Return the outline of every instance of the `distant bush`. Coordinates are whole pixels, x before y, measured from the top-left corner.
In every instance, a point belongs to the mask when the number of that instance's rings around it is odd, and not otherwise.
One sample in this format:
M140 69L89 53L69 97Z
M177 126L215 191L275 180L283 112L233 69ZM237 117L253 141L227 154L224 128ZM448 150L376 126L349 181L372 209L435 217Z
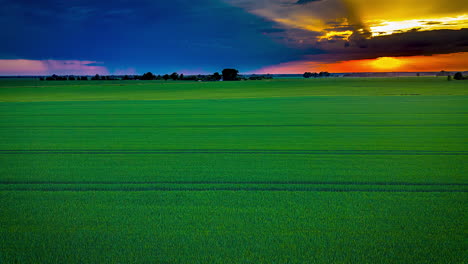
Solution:
M266 75L253 75L248 78L248 80L261 80L268 79L272 79L274 78L270 75L268 74Z

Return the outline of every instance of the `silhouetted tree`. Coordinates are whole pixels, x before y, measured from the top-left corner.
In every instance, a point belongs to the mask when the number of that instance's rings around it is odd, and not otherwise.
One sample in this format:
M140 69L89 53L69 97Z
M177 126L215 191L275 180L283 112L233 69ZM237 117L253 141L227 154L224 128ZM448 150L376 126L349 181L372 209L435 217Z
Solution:
M233 81L238 80L237 76L239 72L238 70L234 69L224 69L222 72L223 80L226 81Z
M141 76L141 80L153 80L155 79L155 75L153 73L149 72L146 73Z
M170 78L168 74L165 74L162 78L166 81Z
M451 81L452 80L452 76L450 75L448 75L447 78L448 81Z
M90 79L92 80L100 80L100 76L101 75L97 74L95 76Z
M222 76L217 72L216 71L213 75L213 79L216 81L217 81L221 80Z
M178 73L175 72L171 74L170 77L172 80L177 80L179 77Z
M68 80L72 80L72 81L76 80L74 76L69 76Z
M180 74L179 76L179 80L184 80L184 74Z
M303 75L304 78L310 78L314 75L310 72L305 72Z
M330 75L330 73L326 72L320 72L319 75L319 77L329 77Z
M453 78L456 80L463 80L464 78L461 72L457 72L457 74L456 72Z

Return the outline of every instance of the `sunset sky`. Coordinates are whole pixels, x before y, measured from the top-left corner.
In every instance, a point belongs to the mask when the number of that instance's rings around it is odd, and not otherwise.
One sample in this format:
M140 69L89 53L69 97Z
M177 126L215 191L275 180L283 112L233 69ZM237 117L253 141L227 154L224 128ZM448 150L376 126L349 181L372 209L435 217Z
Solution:
M464 0L445 1L437 0L190 0L116 0L112 1L78 0L59 1L55 0L0 0L0 21L2 25L2 40L0 44L0 75L36 75L63 74L87 75L102 74L139 74L149 71L159 74L177 72L186 74L211 73L227 67L237 68L243 73L302 73L306 71L357 72L468 70L468 6Z

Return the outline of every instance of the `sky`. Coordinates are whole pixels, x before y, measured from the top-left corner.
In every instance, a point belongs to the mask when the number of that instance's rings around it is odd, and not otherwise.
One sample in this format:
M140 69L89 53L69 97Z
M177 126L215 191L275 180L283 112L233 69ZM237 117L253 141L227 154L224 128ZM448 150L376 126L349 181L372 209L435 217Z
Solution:
M3 26L0 44L0 75L49 75L140 74L150 71L157 74L177 72L186 74L209 74L227 68L235 68L244 73L298 73L320 71L338 72L449 71L468 70L468 6L464 0L443 1L439 0L199 0L100 0L0 0L0 22Z

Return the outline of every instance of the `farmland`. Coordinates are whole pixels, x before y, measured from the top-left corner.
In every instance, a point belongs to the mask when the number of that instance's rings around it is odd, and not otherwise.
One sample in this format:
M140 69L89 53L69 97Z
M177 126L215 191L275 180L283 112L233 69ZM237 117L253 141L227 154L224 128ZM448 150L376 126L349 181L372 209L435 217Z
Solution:
M467 83L425 78L365 79L334 78L313 80L289 79L238 82L104 81L75 82L69 81L0 80L0 263L364 263L466 263L466 223L468 180L468 87Z

